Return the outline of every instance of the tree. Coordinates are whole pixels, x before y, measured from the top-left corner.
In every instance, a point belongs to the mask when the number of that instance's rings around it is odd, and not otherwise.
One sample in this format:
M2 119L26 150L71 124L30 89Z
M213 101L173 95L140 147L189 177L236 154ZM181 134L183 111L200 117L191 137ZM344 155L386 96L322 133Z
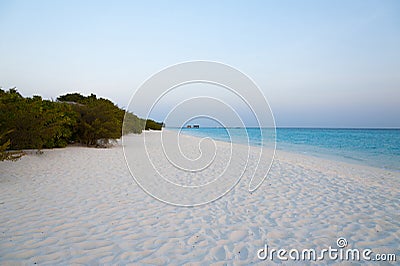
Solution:
M148 129L155 130L161 130L164 124L165 123L156 122L153 120L147 119L149 120L146 120L145 130L150 130Z
M144 128L149 129L160 130L163 125L152 120L144 120L131 113L126 112L110 101L106 99L100 98L93 94L89 96L84 96L78 93L67 94L59 96L56 102L47 100L43 100L40 96L34 96L31 98L25 98L21 96L15 88L5 91L0 88L0 131L2 139L7 135L8 140L2 144L0 138L0 146L1 158L10 159L15 157L7 157L13 153L4 153L9 149L39 149L46 148L65 147L68 143L77 141L90 146L98 145L99 141L106 142L110 139L119 139L123 134L134 133L141 133Z
M142 133L142 131L145 127L146 121L143 119L141 119L132 113L126 111L123 123L123 129L122 131L123 135L129 134L131 133L138 134Z
M58 103L44 100L39 96L35 96L31 98L23 98L15 89L11 89L7 92L1 90L0 95L0 125L3 132L11 130L8 135L10 142L8 148L13 149L36 149L60 147L65 147L70 139L74 125L74 114L70 106L63 103Z
M10 145L10 140L7 140L6 142L0 145L0 161L8 160L15 161L17 160L24 155L26 154L20 151L7 151L7 150ZM0 134L0 141L1 143L5 136L6 135L12 131L7 131L9 132L4 132Z
M76 100L79 102L73 102L76 104L71 104L72 108L77 112L77 122L75 136L76 140L88 146L92 146L97 144L98 140L103 139L117 139L121 137L122 133L122 124L124 115L124 111L119 108L109 100L101 98L97 98L96 95L92 94L86 97L75 94L68 94L56 98L59 100Z

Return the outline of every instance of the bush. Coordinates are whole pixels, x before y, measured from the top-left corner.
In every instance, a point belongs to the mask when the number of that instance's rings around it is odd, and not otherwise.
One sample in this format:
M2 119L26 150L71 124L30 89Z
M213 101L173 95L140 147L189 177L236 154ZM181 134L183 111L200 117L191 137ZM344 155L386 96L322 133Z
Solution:
M72 134L72 129L75 122L73 116L72 109L67 105L44 100L39 96L35 96L31 98L24 98L14 89L10 89L7 93L0 89L0 125L3 131L12 131L7 135L10 139L9 149L36 149L60 147L65 147Z
M142 131L145 127L145 120L143 119L141 119L135 115L129 112L127 112L126 111L123 125L123 129L122 131L123 135L129 134L131 133L138 134L142 133Z
M79 142L88 146L107 146L110 139L119 139L123 134L136 133L141 133L143 129L161 130L163 123L158 123L152 120L144 120L129 112L123 110L109 100L100 98L93 94L87 97L77 93L67 94L58 97L56 102L47 100L43 100L40 96L34 96L31 98L24 98L18 93L16 89L12 89L5 91L0 88L0 133L3 132L10 139L0 146L2 154L0 158L11 159L15 157L9 157L14 153L4 153L8 149L35 149L63 147L72 142Z
M109 100L101 98L98 98L93 94L87 97L75 93L73 94L69 94L58 97L57 100L62 101L66 100L77 114L77 121L75 129L75 140L88 146L96 145L98 139L117 139L121 137L122 133L122 124L124 115L124 111L119 108Z
M8 160L15 161L17 160L24 155L24 153L20 151L6 151L10 145L10 140L7 140L6 142L0 145L0 161ZM7 132L3 132L1 135L0 133L0 140L1 142L4 137L4 136L11 132L11 131Z
M146 120L145 130L161 130L164 125L163 123L152 121L154 120L147 119L149 120Z

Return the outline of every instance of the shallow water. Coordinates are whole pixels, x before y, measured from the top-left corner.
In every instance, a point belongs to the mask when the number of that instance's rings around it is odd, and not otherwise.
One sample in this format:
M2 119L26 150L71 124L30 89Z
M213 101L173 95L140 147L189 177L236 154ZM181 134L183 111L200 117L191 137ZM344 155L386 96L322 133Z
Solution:
M366 165L398 171L400 171L400 129L339 129L305 128L276 128L276 139L277 149L327 158L342 161ZM210 137L216 140L239 143L248 143L254 146L270 146L273 141L274 132L270 129L248 128L207 128L191 129L183 128L182 133L200 137Z

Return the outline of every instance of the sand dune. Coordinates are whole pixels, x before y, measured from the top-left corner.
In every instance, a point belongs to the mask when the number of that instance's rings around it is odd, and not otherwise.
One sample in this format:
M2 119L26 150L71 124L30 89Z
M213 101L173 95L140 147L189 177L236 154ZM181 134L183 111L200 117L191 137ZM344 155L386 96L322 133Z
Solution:
M46 150L42 156L32 153L15 162L0 162L0 265L27 264L149 264L153 265L178 264L206 265L212 263L246 265L254 263L267 264L280 263L280 260L260 261L257 257L257 251L267 243L270 248L300 249L336 247L336 240L340 237L345 237L349 247L362 249L369 248L375 253L395 253L399 261L400 227L400 174L380 169L337 162L280 151L277 154L268 177L259 189L252 193L248 192L249 176L245 173L239 184L224 197L209 204L196 207L177 207L156 200L144 192L132 178L126 165L121 145L108 149L98 149L79 147L70 147L63 149ZM149 145L149 152L172 178L183 180L184 176L174 173L164 161L158 145ZM146 134L149 143L156 143L160 133L152 132ZM207 170L217 174L224 159L217 157L217 167L211 167ZM216 142L221 150L227 149L228 144ZM198 143L198 138L184 137L192 143ZM326 260L315 264L330 264L339 262Z

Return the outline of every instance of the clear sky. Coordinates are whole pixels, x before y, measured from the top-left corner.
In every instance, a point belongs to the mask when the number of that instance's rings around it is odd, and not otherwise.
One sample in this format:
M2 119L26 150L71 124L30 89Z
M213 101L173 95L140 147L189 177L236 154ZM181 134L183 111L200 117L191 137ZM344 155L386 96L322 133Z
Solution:
M59 95L68 92L94 93L112 100L122 107L127 106L129 98L138 86L154 73L170 65L189 60L211 60L228 64L246 73L261 87L271 106L278 126L335 127L400 127L400 1L200 1L7 1L1 0L0 5L0 85L4 88L16 86L24 96L41 95L45 98L55 98Z

